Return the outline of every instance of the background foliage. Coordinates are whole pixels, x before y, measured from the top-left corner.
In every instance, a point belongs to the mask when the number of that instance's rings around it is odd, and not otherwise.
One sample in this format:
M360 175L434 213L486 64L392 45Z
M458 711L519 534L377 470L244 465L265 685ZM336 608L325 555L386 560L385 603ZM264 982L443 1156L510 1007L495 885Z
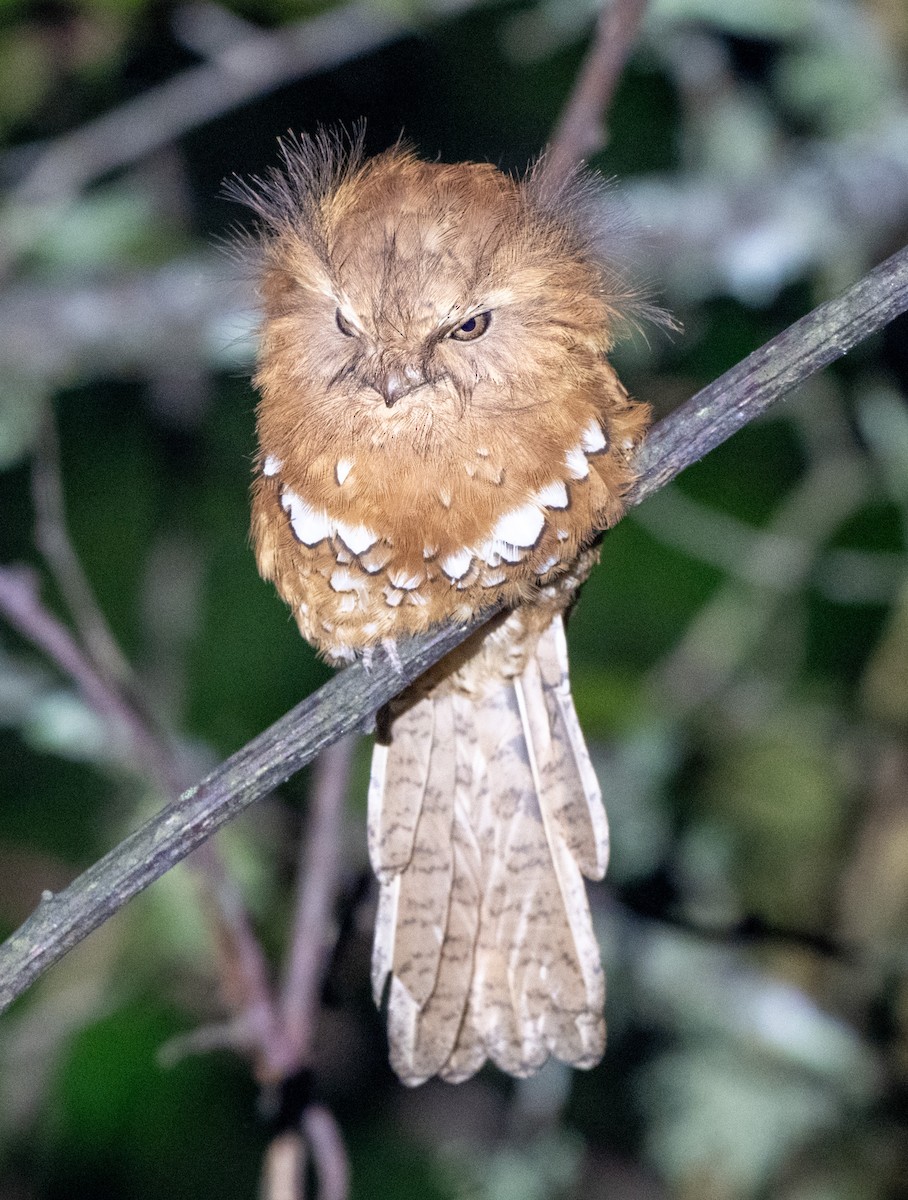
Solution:
M402 1090L386 1067L382 1025L366 991L372 906L362 830L367 747L359 749L345 830L339 940L327 981L314 1061L316 1092L338 1116L351 1156L355 1197L883 1199L908 1194L908 943L908 341L904 319L650 500L612 532L570 627L576 699L603 781L613 829L612 867L591 898L608 968L610 1045L604 1064L585 1075L554 1066L520 1084L488 1071L466 1085ZM284 130L365 117L369 148L382 149L404 131L428 157L489 159L518 170L541 148L575 79L597 6L579 1L378 0L348 7L297 0L242 0L229 6L120 0L5 0L0 6L0 178L7 191L0 217L0 540L3 560L42 566L34 541L29 464L49 407L56 417L72 542L150 705L179 738L191 778L240 745L327 677L254 567L245 536L254 399L248 380L255 331L251 293L215 245L244 214L218 196L223 177L265 169ZM624 381L661 414L904 242L908 225L908 9L898 0L654 0L608 119L610 140L595 165L620 179L642 273L685 331L628 338L615 356ZM72 953L0 1022L0 1198L252 1195L267 1136L250 1070L230 1051L186 1057L172 1039L223 1019L213 938L187 872L178 869ZM70 681L5 626L0 637L0 931L11 932L38 900L107 850L161 800ZM225 835L222 849L271 954L282 947L306 778L300 778ZM45 577L44 599L62 614L61 599Z

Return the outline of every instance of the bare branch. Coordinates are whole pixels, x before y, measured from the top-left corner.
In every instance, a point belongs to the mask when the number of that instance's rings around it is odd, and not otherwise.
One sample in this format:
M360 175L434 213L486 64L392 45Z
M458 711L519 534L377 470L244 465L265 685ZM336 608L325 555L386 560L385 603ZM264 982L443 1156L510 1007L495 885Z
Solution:
M653 429L636 457L639 477L628 499L630 505L639 504L685 469L711 451L802 383L908 309L908 246L881 263L840 296L817 307L692 397Z
M207 778L164 809L60 893L43 901L34 914L0 949L0 1007L5 1007L54 961L238 813L291 776L322 749L372 719L377 709L468 636L477 625L465 628L444 627L399 645L399 671L381 651L369 672L360 664L347 668L216 769ZM696 395L655 427L636 458L640 477L629 498L632 505L642 501L813 374L908 309L908 247L872 271L841 296L820 306Z
M347 1200L349 1193L349 1166L342 1138L333 1114L324 1105L311 1105L306 1110L303 1120L304 1131L309 1145L318 1183L317 1195L319 1200Z
M200 847L190 859L201 884L202 898L208 902L210 920L217 946L217 966L224 1007L234 1016L229 1025L235 1035L231 1049L250 1058L258 1081L270 1081L281 1075L287 1057L286 1042L263 949L255 934L240 892L229 876L214 843L208 842Z
M571 95L561 115L544 160L546 172L556 179L563 178L568 172L603 148L607 140L605 114L611 102L623 68L634 44L648 0L605 0L594 34L592 43Z
M12 201L31 205L70 197L109 172L134 163L193 129L312 71L328 69L378 48L402 33L405 26L378 6L366 3L353 3L272 31L259 31L231 42L213 59L182 72L120 106L84 124L50 144L28 175L12 192Z
M36 443L32 473L32 491L35 514L35 541L61 592L81 637L82 644L97 670L108 680L121 686L132 684L132 671L111 633L68 535L60 465L58 435L52 412L48 406L41 434Z

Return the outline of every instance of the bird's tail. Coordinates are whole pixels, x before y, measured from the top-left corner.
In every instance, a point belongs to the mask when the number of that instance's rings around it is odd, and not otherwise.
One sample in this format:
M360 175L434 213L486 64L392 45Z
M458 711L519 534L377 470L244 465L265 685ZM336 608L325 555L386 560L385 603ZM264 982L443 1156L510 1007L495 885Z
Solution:
M519 675L489 683L477 698L443 686L421 696L392 719L388 737L375 746L369 796L369 850L381 887L373 957L373 991L380 1004L388 981L388 1027L392 1067L405 1084L415 1085L436 1074L455 1083L469 1077L488 1059L515 1076L532 1075L551 1054L577 1067L590 1067L601 1059L605 1042L603 973L582 877L602 878L608 860L608 831L600 790L580 730L569 689L563 619L557 614Z

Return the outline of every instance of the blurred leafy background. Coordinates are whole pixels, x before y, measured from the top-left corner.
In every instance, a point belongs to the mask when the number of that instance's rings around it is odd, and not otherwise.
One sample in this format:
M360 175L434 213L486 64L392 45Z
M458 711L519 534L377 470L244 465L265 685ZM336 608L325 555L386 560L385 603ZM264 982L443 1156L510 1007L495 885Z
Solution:
M315 1091L337 1115L352 1161L354 1197L885 1200L908 1195L908 324L902 319L683 476L613 530L570 626L575 693L606 793L614 836L609 878L590 893L609 975L610 1046L603 1065L584 1075L550 1064L535 1081L512 1082L489 1070L465 1085L401 1089L385 1064L384 1032L367 992L371 912L363 831L367 746L358 749L344 834L342 930L325 990L316 1048ZM0 7L0 488L2 561L42 568L34 537L31 460L49 409L55 415L72 543L150 706L179 739L190 778L229 754L326 678L270 588L258 581L245 535L255 399L248 381L254 343L253 295L217 246L242 214L218 195L225 176L264 170L282 132L363 118L373 151L405 132L427 157L488 159L521 170L545 142L576 77L598 7L590 0L378 0L349 6L293 0L176 3L159 0L4 0ZM685 329L623 342L615 360L630 389L663 413L908 240L908 9L895 0L653 0L608 118L609 142L594 165L619 179L644 279ZM178 868L73 952L0 1021L0 1200L54 1197L251 1196L267 1139L249 1069L234 1053L182 1054L173 1039L222 1019L211 932L187 872ZM72 683L6 625L0 637L0 932L13 932L45 889L62 887L161 802ZM308 777L303 775L228 831L221 847L270 954L280 955ZM62 616L61 598L44 572L43 600Z

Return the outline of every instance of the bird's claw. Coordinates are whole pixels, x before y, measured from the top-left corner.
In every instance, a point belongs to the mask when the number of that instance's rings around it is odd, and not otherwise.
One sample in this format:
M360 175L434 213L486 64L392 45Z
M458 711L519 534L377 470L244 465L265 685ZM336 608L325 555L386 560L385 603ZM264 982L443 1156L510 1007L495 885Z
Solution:
M381 640L382 647L392 668L399 677L405 678L403 666L396 643L393 639L387 638Z

